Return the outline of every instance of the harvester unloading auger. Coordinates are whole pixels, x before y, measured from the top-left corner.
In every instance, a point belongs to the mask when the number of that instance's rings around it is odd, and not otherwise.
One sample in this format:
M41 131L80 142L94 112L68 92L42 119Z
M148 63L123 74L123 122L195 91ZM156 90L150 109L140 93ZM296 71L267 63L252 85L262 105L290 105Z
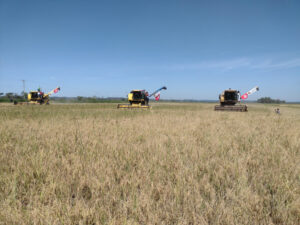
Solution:
M150 108L149 103L149 98L153 96L154 96L156 101L158 101L160 98L160 91L163 90L167 90L167 88L168 87L164 86L155 91L151 94L149 95L147 91L143 90L133 90L128 94L128 98L129 104L118 104L117 108L143 108L148 109Z
M53 93L57 93L60 89L60 87L58 87L47 93L46 94L40 90L40 88L36 91L30 91L28 94L27 98L27 102L18 102L14 101L14 104L17 105L27 105L31 104L32 105L36 105L49 104L49 98Z
M214 109L216 110L214 111L236 111L245 112L249 109L247 109L247 105L239 104L236 103L240 103L240 98L243 99L247 99L249 95L250 95L256 92L257 91L259 91L259 87L255 86L257 87L255 87L240 97L240 92L236 90L233 90L229 89L222 92L219 96L220 105L216 105Z

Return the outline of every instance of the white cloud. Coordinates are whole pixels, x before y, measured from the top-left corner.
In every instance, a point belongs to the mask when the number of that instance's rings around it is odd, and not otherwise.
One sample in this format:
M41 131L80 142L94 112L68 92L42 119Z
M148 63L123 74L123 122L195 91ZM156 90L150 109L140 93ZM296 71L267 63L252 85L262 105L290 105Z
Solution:
M300 58L297 58L284 61L275 61L271 59L269 59L262 61L257 59L243 58L240 58L236 59L229 60L211 61L202 61L197 63L175 64L167 65L162 67L163 69L174 70L192 70L209 69L230 70L242 68L253 69L284 69L300 67Z
M263 62L259 64L253 65L252 68L259 69L273 69L271 68L278 69L286 69L291 68L300 67L300 58L295 58L297 59L286 60L288 61L275 62L271 60L266 60Z
M177 64L173 64L169 65L163 67L166 69L177 70L188 70L193 69L191 70L204 69L217 69L228 70L237 68L242 67L248 66L250 65L250 61L248 59L244 58L240 58L240 59L227 60L219 61L204 61L196 63Z

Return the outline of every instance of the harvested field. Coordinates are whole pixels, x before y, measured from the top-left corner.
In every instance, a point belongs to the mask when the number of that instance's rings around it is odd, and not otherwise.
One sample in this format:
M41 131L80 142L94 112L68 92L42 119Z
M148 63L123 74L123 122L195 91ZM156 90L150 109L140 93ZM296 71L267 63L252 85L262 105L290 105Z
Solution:
M249 112L217 112L213 110L214 104L194 103L155 103L151 110L122 110L116 108L116 104L55 104L47 106L16 106L5 104L0 104L0 224L300 224L300 105L280 105L281 115L274 114L274 108L279 106L252 104L247 105Z

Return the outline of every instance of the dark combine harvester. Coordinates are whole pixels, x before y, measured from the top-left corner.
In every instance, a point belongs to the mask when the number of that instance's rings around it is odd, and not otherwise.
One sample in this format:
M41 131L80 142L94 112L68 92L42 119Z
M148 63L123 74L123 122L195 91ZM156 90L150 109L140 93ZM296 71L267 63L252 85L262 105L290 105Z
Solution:
M232 90L230 89L222 92L219 96L220 105L216 105L215 108L216 111L236 111L245 112L247 111L247 107L246 105L236 104L239 102L239 98L240 92L236 90Z

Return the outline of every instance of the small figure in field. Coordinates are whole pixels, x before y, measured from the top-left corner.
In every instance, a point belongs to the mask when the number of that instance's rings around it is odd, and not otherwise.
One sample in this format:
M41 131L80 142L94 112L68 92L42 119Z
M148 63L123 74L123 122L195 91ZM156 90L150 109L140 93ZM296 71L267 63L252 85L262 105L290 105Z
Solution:
M278 107L276 110L275 108L275 113L278 114L280 114L280 109Z

